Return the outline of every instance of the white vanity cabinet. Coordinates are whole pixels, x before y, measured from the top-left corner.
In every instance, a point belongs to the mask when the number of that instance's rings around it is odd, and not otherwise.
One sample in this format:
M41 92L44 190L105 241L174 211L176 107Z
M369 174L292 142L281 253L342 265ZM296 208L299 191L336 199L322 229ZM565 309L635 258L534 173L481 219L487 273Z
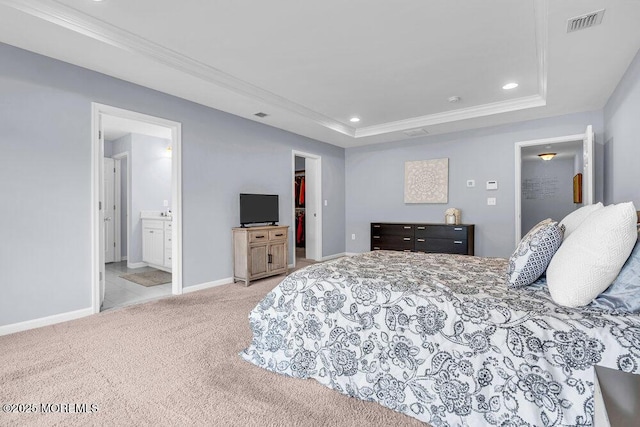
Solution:
M142 231L143 235L142 240L142 258L149 266L170 272L172 265L172 222L170 218L165 217L157 219L142 219Z

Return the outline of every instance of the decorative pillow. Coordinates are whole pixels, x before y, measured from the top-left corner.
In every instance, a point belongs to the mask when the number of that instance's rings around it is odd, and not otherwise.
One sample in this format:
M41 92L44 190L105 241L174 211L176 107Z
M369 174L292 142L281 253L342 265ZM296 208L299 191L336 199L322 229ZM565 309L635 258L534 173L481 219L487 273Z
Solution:
M640 313L640 240L637 240L633 250L620 272L612 284L589 305L610 310L618 310L631 313Z
M528 285L534 282L543 274L550 262L553 256L560 246L563 239L563 229L559 226L557 222L550 219L545 219L532 228L520 241L515 251L510 258L507 271L507 283L509 287L519 287Z
M549 291L553 300L560 305L571 307L585 306L592 301L613 282L632 250L637 239L636 222L637 218L634 203L628 202L601 208L594 211L584 221L563 243L552 259L546 274Z
M596 203L598 204L587 205L580 208L570 213L561 220L560 225L565 225L564 239L566 240L570 234L574 232L585 219L592 213L604 207L601 202Z

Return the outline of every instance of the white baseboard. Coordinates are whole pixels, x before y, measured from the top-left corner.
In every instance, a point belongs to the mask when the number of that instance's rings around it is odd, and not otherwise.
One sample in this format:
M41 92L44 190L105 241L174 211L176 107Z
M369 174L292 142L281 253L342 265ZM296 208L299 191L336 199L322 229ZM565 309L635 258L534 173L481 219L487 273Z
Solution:
M230 277L222 279L191 286L187 286L183 287L182 292L184 294L202 290L222 285L233 283L233 277Z
M126 261L127 260L127 256L121 256L121 261Z
M145 267L149 266L148 265L146 262L142 262L132 263L128 262L127 264L127 268L131 269L135 269Z
M344 253L340 253L326 256L322 258L322 261L325 261L334 259L346 256L350 256L354 254L350 253L342 252Z
M6 335L18 332L46 326L64 322L88 316L93 314L93 307L68 312L22 322L0 326L0 336Z
M344 255L347 256L354 256L360 254L360 253L349 252L345 252Z

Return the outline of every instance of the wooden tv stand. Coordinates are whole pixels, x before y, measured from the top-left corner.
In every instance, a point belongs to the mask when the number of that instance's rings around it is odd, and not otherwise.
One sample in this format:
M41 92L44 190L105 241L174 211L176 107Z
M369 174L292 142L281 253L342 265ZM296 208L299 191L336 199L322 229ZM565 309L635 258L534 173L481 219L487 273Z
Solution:
M232 228L234 252L233 262L234 266L234 283L239 280L244 281L246 286L253 280L281 274L288 274L288 226L262 226L248 228L240 227Z

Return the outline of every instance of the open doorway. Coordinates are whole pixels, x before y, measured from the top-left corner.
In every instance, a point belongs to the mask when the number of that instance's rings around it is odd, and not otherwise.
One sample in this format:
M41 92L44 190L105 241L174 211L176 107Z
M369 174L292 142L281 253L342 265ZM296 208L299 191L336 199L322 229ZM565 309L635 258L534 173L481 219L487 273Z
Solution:
M92 220L94 241L92 259L94 273L93 288L93 312L182 293L181 267L180 124L109 106L93 104L93 126L95 138L93 142L93 192L94 206Z
M559 220L574 210L594 202L594 189L593 134L592 127L588 126L585 133L560 137L520 142L516 143L515 151L516 225L516 246L524 234L540 221L547 218Z
M313 154L293 151L292 155L293 213L292 227L293 235L293 246L294 250L293 265L299 267L314 263L322 260L322 214L321 191L321 157Z

